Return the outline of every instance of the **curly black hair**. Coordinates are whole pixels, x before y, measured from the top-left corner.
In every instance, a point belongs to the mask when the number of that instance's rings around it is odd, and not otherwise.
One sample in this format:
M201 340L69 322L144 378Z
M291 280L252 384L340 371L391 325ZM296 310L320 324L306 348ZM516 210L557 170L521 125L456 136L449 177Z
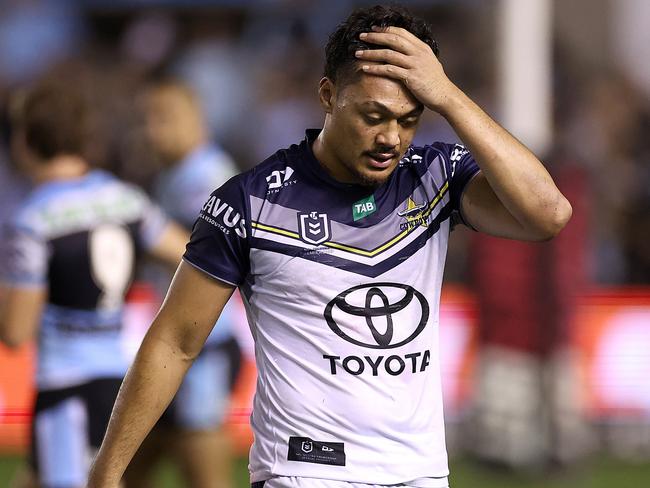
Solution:
M394 5L387 6L381 5L356 9L351 14L330 36L325 49L326 56L324 70L324 76L335 82L351 73L351 69L358 60L355 56L355 51L362 49L381 49L382 46L364 42L359 39L359 34L371 31L372 26L385 27L392 26L406 29L431 47L436 56L439 54L438 44L433 38L430 28L425 21L412 15L405 7Z

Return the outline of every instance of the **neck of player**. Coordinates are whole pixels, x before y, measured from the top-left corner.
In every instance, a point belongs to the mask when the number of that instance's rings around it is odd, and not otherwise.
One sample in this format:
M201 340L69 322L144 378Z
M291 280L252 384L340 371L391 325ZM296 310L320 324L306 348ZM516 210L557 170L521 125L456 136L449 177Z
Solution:
M79 178L86 174L90 168L89 164L82 158L78 156L68 155L61 155L53 158L47 162L33 169L32 176L36 184L62 180L71 180Z
M357 179L338 159L332 150L333 145L328 142L326 127L325 126L318 136L314 141L312 147L312 151L316 159L320 164L329 174L334 179L342 183L357 183Z

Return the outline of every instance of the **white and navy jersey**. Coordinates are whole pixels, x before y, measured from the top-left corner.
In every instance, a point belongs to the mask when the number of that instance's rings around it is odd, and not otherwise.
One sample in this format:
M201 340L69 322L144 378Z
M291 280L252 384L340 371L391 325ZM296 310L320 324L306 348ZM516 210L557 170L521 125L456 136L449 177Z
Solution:
M139 189L121 182L104 171L91 171L79 179L55 181L40 185L27 198L8 225L6 238L8 256L1 278L7 285L18 288L41 287L47 289L48 301L44 310L38 337L37 386L42 390L73 386L96 378L119 377L125 373L128 361L121 347L122 311L125 293L130 285L137 253L155 244L166 226L166 217Z
M157 177L154 188L153 196L156 201L171 218L185 227L188 231L192 228L197 214L204 204L207 197L215 188L220 186L237 173L236 167L231 157L217 146L212 144L208 144L199 147L188 155L178 164L164 171ZM219 320L206 341L206 345L213 345L220 344L233 337L233 325L236 319L236 310L231 300L223 310ZM166 272L164 282L165 290L169 283L168 272Z
M310 148L319 131L308 131L306 141L277 153L248 172L233 178L211 195L197 219L184 259L211 276L241 287L256 348L258 380L251 421L255 438L249 457L252 482L276 476L298 476L377 484L394 484L422 478L441 478L448 475L444 432L438 350L438 314L442 276L452 218L457 216L463 188L479 169L469 153L462 146L437 143L422 147L410 147L387 182L376 189L337 182L320 166Z

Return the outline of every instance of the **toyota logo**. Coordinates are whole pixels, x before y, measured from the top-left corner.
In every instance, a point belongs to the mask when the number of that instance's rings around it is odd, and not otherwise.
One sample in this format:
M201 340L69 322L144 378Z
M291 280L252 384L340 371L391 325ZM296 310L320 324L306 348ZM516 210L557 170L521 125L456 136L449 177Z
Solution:
M386 349L397 348L410 342L418 336L426 326L429 314L429 306L424 296L409 285L383 282L356 286L345 290L328 303L324 312L324 316L330 329L343 339L355 345L376 349ZM347 325L342 327L341 322L350 323L345 316L359 317L354 322L354 326ZM385 328L377 326L385 322Z

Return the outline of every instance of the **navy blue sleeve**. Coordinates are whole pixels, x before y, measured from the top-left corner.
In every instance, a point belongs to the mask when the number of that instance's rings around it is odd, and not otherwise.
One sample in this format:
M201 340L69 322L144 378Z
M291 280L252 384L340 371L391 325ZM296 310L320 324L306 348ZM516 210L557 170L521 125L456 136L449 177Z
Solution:
M248 198L241 177L235 176L218 189L212 193L203 207L193 227L191 237L183 257L185 261L208 274L222 281L236 286L242 283L249 271L249 249L250 221L247 200Z
M432 145L441 157L444 167L445 179L448 184L452 214L452 227L459 222L471 227L462 216L460 206L463 193L468 183L480 170L471 153L462 144L450 144L437 142Z
M443 152L449 185L451 200L454 210L460 211L460 201L464 190L468 182L477 174L480 169L469 151L462 144L439 144L438 147Z

